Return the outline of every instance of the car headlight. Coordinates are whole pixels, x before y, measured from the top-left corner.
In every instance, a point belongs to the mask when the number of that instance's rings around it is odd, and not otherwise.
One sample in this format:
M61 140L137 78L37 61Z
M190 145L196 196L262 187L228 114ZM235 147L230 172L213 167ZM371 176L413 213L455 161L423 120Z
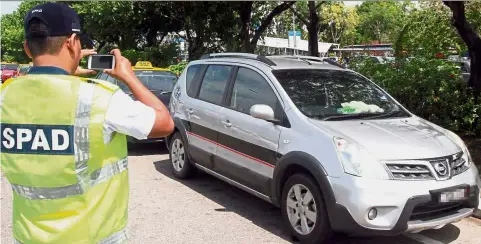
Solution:
M345 173L361 177L376 179L391 179L385 167L371 154L365 149L359 145L342 138L335 137L334 141L339 157L344 169Z
M469 167L472 161L472 159L468 149L467 148L463 140L456 134L448 130L445 130L446 134L446 136L461 148L463 153L462 158L465 163L466 166Z

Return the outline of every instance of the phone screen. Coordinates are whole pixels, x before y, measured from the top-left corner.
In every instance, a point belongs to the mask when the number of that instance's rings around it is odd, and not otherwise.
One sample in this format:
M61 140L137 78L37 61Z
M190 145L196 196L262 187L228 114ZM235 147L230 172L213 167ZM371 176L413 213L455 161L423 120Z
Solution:
M113 67L114 60L114 56L108 55L93 55L91 56L90 67L92 69L112 69Z

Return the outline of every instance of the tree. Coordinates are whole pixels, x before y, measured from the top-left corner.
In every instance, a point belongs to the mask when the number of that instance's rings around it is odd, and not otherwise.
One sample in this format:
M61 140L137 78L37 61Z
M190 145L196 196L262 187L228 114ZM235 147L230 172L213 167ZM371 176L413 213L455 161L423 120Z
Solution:
M444 4L451 9L452 13L452 24L456 29L462 39L466 45L468 49L471 62L470 72L469 85L475 89L475 97L476 103L481 90L481 38L472 24L468 22L466 17L465 2L458 2L444 1Z
M355 8L351 7L345 7L343 2L333 2L322 7L320 12L322 17L321 23L327 26L323 34L324 34L325 40L335 43L340 43L340 40L347 34L349 35L356 30L355 29L359 22L359 17Z
M401 24L405 14L405 4L400 2L388 1L365 1L357 9L360 19L358 31L365 40L366 41L371 41L386 42L393 41L396 34L401 28Z
M318 44L319 36L319 32L326 28L325 26L321 27L318 14L317 12L322 5L327 2L323 1L317 3L314 1L309 1L307 5L308 5L308 17L304 16L303 14L292 7L290 9L304 25L306 25L308 32L308 49L311 56L319 56L319 49Z
M238 22L232 13L236 12L237 5L225 2L210 2L193 1L189 2L176 2L177 6L184 20L183 30L177 34L186 41L189 59L194 60L199 58L206 53L230 50L235 46L233 37L238 33L235 27Z
M19 6L17 10L9 14L2 15L1 18L1 51L1 60L3 61L10 62L27 63L31 61L24 51L23 44L25 38L24 29L24 25L23 20L28 10L37 5L43 3L42 1L23 1Z
M253 53L256 47L259 40L264 33L272 22L275 17L280 15L295 3L294 1L284 2L276 5L272 10L263 11L270 6L269 2L259 2L245 1L238 3L238 12L240 23L239 39L241 44L241 50L245 52ZM258 18L257 23L253 23L252 19L253 14L259 14L262 13ZM253 9L257 9L255 13L253 13Z

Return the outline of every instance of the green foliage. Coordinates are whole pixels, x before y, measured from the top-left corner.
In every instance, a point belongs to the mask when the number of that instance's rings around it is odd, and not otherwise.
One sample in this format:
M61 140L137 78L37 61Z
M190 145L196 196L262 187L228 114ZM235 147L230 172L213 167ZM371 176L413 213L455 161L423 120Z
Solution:
M406 4L401 2L389 1L365 1L357 9L360 19L360 23L358 27L358 32L360 33L364 40L376 40L382 43L392 41L402 25L402 21L405 17L406 12Z
M178 52L176 44L170 43L172 44L163 45L159 47L147 47L141 50L133 49L122 50L122 55L128 59L134 66L137 61L147 61L151 62L153 66L160 67L164 68L170 65L175 63L175 58Z
M177 64L169 66L169 70L173 72L178 75L180 75L186 67L188 63L189 62L183 61L182 61Z
M371 79L384 89L409 110L417 115L441 126L461 134L473 135L481 132L481 125L478 124L477 128L473 128L473 123L476 118L480 116L481 104L474 104L472 90L468 88L466 83L461 78L459 68L452 63L437 59L415 58L408 61L401 59L392 64L376 64L369 61L365 61L353 66L355 70Z
M19 6L17 10L9 14L1 15L1 58L2 62L11 62L24 63L28 63L32 60L25 54L23 46L23 42L25 38L24 29L23 19L26 13L29 9L43 2L37 1L23 1Z

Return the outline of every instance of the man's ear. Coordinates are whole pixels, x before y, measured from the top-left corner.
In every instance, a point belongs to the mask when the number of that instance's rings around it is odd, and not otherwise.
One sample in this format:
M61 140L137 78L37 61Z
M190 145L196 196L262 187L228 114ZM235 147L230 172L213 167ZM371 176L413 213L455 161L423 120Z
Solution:
M77 36L77 34L73 33L75 34L70 35L70 36L66 41L67 46L70 50L74 50L76 42Z
M25 53L26 53L28 57L32 59L32 56L27 44L27 42L25 39L23 43Z

